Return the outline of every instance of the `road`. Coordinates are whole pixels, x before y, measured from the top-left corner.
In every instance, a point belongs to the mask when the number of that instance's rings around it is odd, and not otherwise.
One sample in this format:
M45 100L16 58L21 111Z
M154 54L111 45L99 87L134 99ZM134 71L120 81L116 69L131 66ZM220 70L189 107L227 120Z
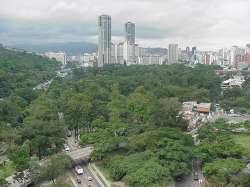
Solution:
M100 180L94 172L94 171L89 168L88 164L84 163L86 164L81 164L81 166L83 169L83 175L77 175L77 172L76 174L75 169L72 169L70 173L68 174L76 187L102 187L104 186ZM92 147L80 148L80 147L73 137L69 137L67 141L69 148L70 146L70 151L65 153L67 154L75 161L79 163L83 162L81 161L84 160L89 160L85 158L88 158L93 150L93 148ZM13 177L8 177L7 180L10 184L8 185L11 187L20 187L21 185L21 183L17 181L14 180ZM81 181L81 185L77 183L77 179L78 177ZM90 181L89 182L88 177L92 177L92 181Z
M93 150L93 147L84 147L86 148L81 148L71 151L65 153L70 156L74 161L83 160L87 161L87 159L88 161Z
M66 154L70 156L74 161L81 160L87 160L89 159L91 154L93 150L93 147L88 146L90 147L81 148L76 140L74 136L72 136L67 138L67 144L69 148L70 151L66 152Z
M202 182L197 181L193 180L193 175L192 173L183 180L184 181L176 182L176 183L175 187L205 187L204 178L200 170L198 172L198 176L201 181L202 179Z
M101 187L103 186L102 183L96 175L91 172L88 166L88 164L82 164L81 166L83 169L83 175L77 175L77 174L73 168L70 174L70 177L75 186L80 187ZM67 142L68 147L69 145L70 151L66 153L74 160L78 160L83 158L85 157L89 157L89 156L93 150L93 148L92 147L80 148L79 144L75 140L74 136L70 136L72 137L68 137ZM77 179L78 177L81 181L81 184L77 183ZM88 177L92 177L92 181L90 181L89 182Z
M75 138L73 135L72 136L67 138L67 144L69 147L71 152L72 151L79 149L80 147L78 143L76 143Z
M84 171L83 175L77 175L75 171L73 169L71 175L71 179L75 186L80 187L90 187L88 186L95 187L102 187L102 186L96 179L96 178L89 169L86 165L82 165L82 167ZM81 184L78 184L76 180L78 177L81 181ZM90 181L88 180L88 177L90 177L94 180Z
M35 90L43 90L47 91L49 87L53 81L53 79L49 80L48 80L42 83L41 83L32 89Z

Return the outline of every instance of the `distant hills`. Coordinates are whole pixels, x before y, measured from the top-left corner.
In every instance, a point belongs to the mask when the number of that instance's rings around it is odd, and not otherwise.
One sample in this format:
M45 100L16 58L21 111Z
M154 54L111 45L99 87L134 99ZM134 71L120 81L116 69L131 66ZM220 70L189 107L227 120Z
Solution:
M70 42L68 43L55 43L37 44L19 44L8 46L9 47L15 48L38 53L43 53L47 51L52 51L56 52L59 51L63 51L67 53L69 55L78 55L84 52L87 53L97 52L97 46L94 44L86 42Z
M63 51L67 53L69 55L78 55L84 53L92 53L97 51L97 45L92 43L84 42L70 42L66 43L56 43L36 44L20 44L12 45L8 46L8 47L26 50L27 51L39 53L43 53L49 51L57 52L58 51ZM150 54L157 54L162 56L167 54L167 49L165 48L145 48L147 53Z
M167 55L168 51L166 48L146 48L146 52L149 54L156 54L162 56Z

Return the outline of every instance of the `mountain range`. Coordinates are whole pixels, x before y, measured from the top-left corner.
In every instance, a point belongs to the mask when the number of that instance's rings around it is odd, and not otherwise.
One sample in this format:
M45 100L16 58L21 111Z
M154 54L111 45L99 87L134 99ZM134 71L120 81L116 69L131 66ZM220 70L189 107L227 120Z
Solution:
M53 43L35 44L28 44L30 43L25 44L21 44L9 45L8 47L19 49L22 49L27 51L39 53L43 53L49 51L57 52L60 51L66 52L69 55L78 55L82 53L90 53L95 52L97 51L97 47L95 44L86 42L70 42L68 43Z

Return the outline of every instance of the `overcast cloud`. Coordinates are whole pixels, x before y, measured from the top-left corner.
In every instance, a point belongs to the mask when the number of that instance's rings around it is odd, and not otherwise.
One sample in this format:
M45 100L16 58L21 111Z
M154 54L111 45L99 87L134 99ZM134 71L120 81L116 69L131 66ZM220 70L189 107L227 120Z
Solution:
M97 39L97 17L102 14L108 14L112 16L112 29L113 41L123 41L123 26L126 21L131 21L136 23L137 41L140 45L147 47L167 47L169 43L177 43L182 47L189 45L193 46L195 45L203 49L216 49L222 47L227 47L233 45L244 45L250 42L250 0L0 0L0 43L10 44L26 42L27 43L86 41L96 43Z

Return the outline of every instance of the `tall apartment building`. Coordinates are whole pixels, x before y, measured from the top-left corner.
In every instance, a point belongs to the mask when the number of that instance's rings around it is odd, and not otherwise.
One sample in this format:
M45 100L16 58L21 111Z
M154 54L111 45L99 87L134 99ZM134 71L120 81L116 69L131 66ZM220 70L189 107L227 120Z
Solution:
M244 61L245 51L246 50L237 46L232 46L230 52L230 66L232 66L237 67L239 63L245 62Z
M118 64L124 64L123 51L123 47L124 49L123 43L120 43L116 44L115 50L116 62Z
M192 55L195 55L197 50L197 47L193 46L195 47L192 47Z
M250 44L247 44L246 46L245 55L244 59L246 64L248 65L248 68L250 68Z
M124 54L123 52L124 59L127 65L135 64L136 63L135 54L135 24L131 22L127 22L126 24L125 22L125 42L123 47Z
M125 42L127 42L132 45L135 45L135 24L131 22L127 22L126 24L125 22Z
M171 64L178 63L178 44L169 44L168 53L168 63Z
M107 15L100 15L98 21L98 27L99 31L98 38L98 67L102 67L104 64L108 64L112 63L111 60L111 22L111 17Z

